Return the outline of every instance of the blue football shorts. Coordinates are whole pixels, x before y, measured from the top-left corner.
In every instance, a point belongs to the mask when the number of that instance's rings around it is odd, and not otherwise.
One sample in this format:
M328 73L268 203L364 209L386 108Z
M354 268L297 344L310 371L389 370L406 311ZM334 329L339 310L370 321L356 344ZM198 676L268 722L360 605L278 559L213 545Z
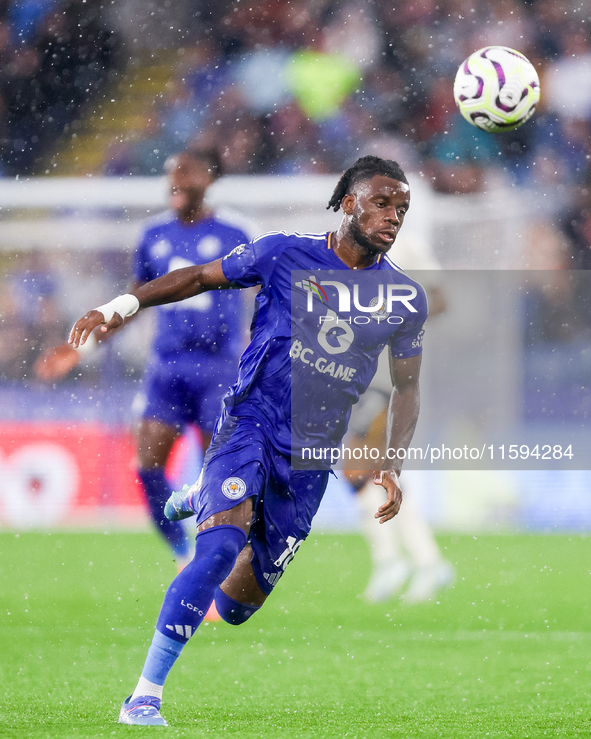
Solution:
M251 562L258 585L266 595L270 593L310 531L313 518L317 511L327 486L329 471L291 470L289 457L280 453L272 446L261 425L251 418L237 418L225 412L205 457L202 473L196 487L198 491L194 498L198 525L215 513L230 509L250 497L254 498L253 505L253 521L248 539L254 553Z
M146 368L143 378L143 389L135 405L143 419L153 419L182 430L188 424L195 424L203 431L211 433L221 412L223 397L236 378L238 359L200 353L177 354L167 360L157 357L152 357Z

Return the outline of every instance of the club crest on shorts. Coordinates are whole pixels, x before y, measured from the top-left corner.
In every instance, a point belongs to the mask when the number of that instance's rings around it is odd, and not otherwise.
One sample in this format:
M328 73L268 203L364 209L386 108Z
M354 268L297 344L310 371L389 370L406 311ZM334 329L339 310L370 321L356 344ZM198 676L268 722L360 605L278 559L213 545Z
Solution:
M236 500L243 496L246 491L246 484L241 478L235 477L229 477L222 484L222 493L228 498L232 500Z

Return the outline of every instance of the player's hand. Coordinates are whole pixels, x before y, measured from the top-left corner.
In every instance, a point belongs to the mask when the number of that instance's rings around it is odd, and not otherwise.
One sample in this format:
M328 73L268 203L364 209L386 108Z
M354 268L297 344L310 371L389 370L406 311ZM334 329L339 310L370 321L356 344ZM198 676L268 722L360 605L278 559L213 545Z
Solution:
M34 372L39 379L46 381L52 381L60 379L64 377L75 367L79 364L80 356L76 350L70 344L65 343L54 347L47 349L37 360L34 366Z
M107 323L102 312L97 310L92 310L75 323L71 331L68 343L75 348L84 344L92 332L97 326L101 326L100 332L105 333L122 325L123 319L116 311Z
M398 473L392 470L381 470L374 472L374 483L383 486L387 493L387 501L378 508L375 518L379 519L379 523L382 524L392 519L399 511L402 501L402 491L400 486Z

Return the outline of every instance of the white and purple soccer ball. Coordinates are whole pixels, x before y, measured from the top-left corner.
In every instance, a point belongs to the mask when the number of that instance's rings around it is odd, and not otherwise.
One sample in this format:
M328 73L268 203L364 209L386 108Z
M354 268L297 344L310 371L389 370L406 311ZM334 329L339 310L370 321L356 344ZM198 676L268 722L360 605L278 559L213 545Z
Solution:
M454 98L461 114L470 124L488 132L495 133L514 130L527 121L533 114L540 97L540 87L538 75L533 65L523 54L507 47L497 46L489 46L474 52L460 65L454 83Z

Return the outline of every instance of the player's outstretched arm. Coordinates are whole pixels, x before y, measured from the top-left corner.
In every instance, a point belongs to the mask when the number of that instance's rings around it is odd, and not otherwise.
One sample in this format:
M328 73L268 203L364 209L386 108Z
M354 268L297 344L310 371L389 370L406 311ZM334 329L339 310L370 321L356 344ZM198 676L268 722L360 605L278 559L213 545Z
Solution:
M90 311L74 324L68 341L74 348L84 344L94 329L101 325L100 332L106 332L119 327L127 317L134 315L138 310L147 307L177 302L209 290L229 288L230 284L223 272L220 259L214 262L179 269L144 284L127 295L119 296L105 305Z
M230 283L225 276L222 269L222 259L205 264L187 267L173 271L161 277L146 283L132 293L139 299L139 308L143 308L158 305L181 301L212 289L224 289L230 287Z
M399 478L402 464L403 454L397 454L398 450L407 450L415 430L420 406L419 378L421 355L405 359L391 359L390 368L393 387L388 413L386 448L392 459L385 459L381 470L374 472L374 482L385 487L388 499L378 510L375 516L381 524L391 519L398 513L402 500L402 492L400 487Z

